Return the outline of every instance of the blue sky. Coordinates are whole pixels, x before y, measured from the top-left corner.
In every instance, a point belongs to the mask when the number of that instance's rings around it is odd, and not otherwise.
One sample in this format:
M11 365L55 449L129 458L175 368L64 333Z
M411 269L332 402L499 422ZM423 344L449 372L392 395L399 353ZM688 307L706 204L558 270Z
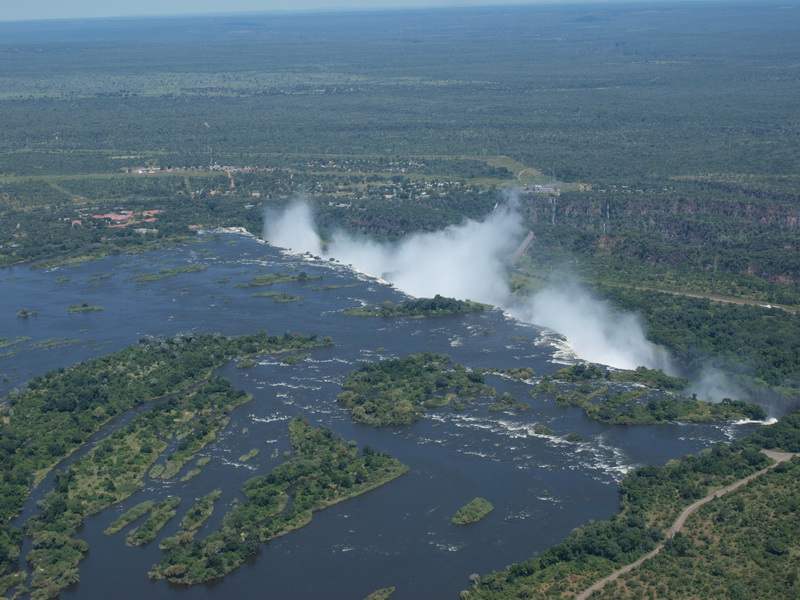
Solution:
M134 2L116 2L108 0L26 0L20 1L6 0L0 13L0 21L113 17L127 16L212 14L244 12L293 11L299 10L310 11L345 9L458 6L500 5L537 3L536 0L138 0ZM559 0L543 0L551 3Z

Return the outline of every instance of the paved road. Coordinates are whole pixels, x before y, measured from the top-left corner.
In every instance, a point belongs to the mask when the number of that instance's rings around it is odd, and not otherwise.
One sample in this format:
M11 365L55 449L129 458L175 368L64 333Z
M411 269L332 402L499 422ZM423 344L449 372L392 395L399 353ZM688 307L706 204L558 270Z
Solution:
M713 492L684 509L670 528L667 534L667 539L671 539L681 529L689 515L711 500L722 496L734 490L756 478L783 462L789 460L798 454L777 452L769 450L761 450L765 454L777 462L734 483ZM666 542L662 542L653 550L632 563L623 567L598 581L578 595L574 600L587 600L594 592L599 590L609 582L615 580L622 575L631 571L660 552L665 546Z

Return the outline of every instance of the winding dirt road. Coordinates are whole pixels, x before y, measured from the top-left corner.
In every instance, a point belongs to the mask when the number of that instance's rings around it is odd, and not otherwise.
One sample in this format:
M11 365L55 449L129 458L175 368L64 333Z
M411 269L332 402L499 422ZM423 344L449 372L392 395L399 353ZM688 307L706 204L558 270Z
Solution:
M777 462L734 483L713 492L684 509L670 528L667 534L667 540L673 538L678 531L682 528L689 515L711 500L722 496L744 485L785 461L789 460L798 454L790 453L784 453L767 450L760 451ZM660 544L653 550L632 563L625 566L598 581L578 595L574 600L586 600L596 591L600 590L609 582L617 579L622 575L631 571L660 552L665 547L666 541Z

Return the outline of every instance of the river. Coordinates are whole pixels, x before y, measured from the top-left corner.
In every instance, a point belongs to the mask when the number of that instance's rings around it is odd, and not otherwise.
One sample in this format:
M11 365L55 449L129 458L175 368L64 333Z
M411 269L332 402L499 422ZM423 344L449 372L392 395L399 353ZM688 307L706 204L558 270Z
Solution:
M618 506L617 482L632 466L659 463L747 433L753 426L728 423L708 425L672 424L636 427L607 426L585 418L580 410L530 398L531 383L490 376L486 382L532 404L530 411L489 413L487 403L475 403L464 410L436 409L415 425L379 429L354 423L335 399L345 375L362 362L427 350L445 353L468 367L530 367L543 376L577 360L559 336L513 319L499 311L424 319L357 318L342 314L344 308L405 298L392 287L334 262L288 254L248 236L226 233L198 236L196 243L140 255L119 255L42 271L19 266L0 271L4 348L0 348L0 394L4 395L37 374L125 348L143 337L166 337L188 332L239 335L262 329L277 335L287 331L333 337L336 345L310 351L311 357L290 366L273 357L262 357L249 369L224 366L219 372L255 398L235 411L222 436L200 454L212 458L200 475L184 483L153 481L126 501L87 520L78 537L90 543L89 555L80 565L81 581L60 597L168 600L243 597L248 598L360 600L378 588L397 586L391 600L456 599L472 573L485 573L525 559L562 539L577 525L609 517ZM147 580L147 571L162 556L155 542L143 548L124 546L124 532L107 538L101 532L125 510L142 501L176 495L183 499L178 514L161 533L173 535L183 513L202 495L220 487L224 493L201 533L214 527L239 493L242 482L279 464L289 447L287 422L298 413L353 440L390 453L411 467L408 474L374 491L316 513L309 526L261 546L259 554L221 581L187 588ZM486 519L465 528L450 524L454 512L477 495L488 499L496 508ZM259 274L304 271L310 279L262 288L236 287ZM193 265L208 268L142 283L138 276ZM252 295L265 289L300 297L287 303ZM68 314L68 305L85 303L105 310ZM534 434L537 423L557 431L555 437ZM243 464L237 458L256 447L260 453ZM36 316L17 318L20 308L38 312ZM34 492L33 502L47 490L47 482ZM565 441L572 431L581 435L581 442Z

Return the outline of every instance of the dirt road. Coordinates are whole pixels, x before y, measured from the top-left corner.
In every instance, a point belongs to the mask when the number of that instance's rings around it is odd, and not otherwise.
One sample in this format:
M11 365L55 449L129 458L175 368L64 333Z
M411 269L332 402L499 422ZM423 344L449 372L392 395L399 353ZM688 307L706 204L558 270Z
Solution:
M720 497L744 485L773 468L782 462L789 460L798 454L777 452L763 449L762 452L777 462L734 483L713 492L684 509L670 528L667 534L667 539L671 539L681 529L689 515L690 515L703 505L715 498ZM598 581L578 595L575 600L587 600L594 592L599 590L609 582L615 580L622 575L629 572L659 553L665 546L666 542L662 542L653 550L632 563L623 567Z

